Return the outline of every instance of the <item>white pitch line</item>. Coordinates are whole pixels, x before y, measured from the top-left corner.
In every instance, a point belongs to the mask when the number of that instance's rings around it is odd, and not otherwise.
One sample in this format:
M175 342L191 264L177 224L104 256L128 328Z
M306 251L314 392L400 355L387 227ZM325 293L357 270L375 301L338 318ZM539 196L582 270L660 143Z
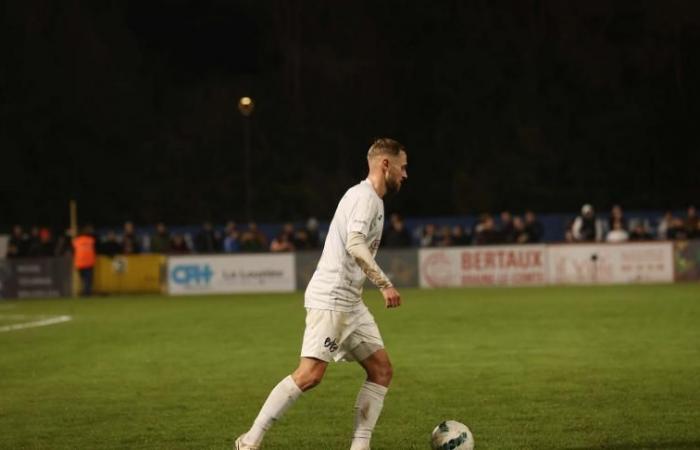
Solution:
M7 332L21 329L32 328L51 325L70 321L73 317L66 315L58 316L36 321L17 324L2 326L0 326L0 332Z

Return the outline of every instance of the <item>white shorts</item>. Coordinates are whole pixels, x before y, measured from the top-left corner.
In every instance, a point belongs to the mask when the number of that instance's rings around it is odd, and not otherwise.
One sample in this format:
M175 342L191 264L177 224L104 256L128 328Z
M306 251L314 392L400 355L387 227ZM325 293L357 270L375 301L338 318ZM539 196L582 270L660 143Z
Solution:
M385 347L375 320L369 310L366 307L355 312L346 312L307 308L306 325L302 347L301 356L319 359L327 362L333 361L362 361L378 350Z

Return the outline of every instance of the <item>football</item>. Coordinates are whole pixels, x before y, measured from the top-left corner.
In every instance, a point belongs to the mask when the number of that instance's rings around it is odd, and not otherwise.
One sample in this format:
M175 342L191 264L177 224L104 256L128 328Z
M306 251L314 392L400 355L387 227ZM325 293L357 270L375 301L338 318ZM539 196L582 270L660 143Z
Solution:
M464 424L453 420L448 420L439 424L433 431L431 437L431 445L433 450L473 450L474 446L474 439L472 434L468 427Z

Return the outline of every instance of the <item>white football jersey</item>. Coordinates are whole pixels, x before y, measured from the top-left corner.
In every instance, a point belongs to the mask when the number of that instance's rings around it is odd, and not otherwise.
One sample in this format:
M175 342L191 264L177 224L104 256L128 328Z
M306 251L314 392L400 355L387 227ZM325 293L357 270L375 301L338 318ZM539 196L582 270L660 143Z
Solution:
M384 224L384 204L368 180L364 180L348 190L340 201L330 225L321 258L305 292L305 307L348 312L363 307L361 295L366 276L354 259L346 250L347 237L350 232L358 232L364 235L368 247L374 258L379 246Z

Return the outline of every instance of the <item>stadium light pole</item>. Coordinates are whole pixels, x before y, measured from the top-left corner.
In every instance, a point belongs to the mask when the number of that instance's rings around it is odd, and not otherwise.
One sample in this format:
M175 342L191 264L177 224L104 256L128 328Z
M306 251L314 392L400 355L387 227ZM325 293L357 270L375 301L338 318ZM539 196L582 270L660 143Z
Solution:
M238 108L244 120L244 152L245 150L244 165L245 193L245 207L247 218L249 221L253 219L251 213L252 186L251 183L251 118L255 104L252 98L245 96L239 99L238 104Z

